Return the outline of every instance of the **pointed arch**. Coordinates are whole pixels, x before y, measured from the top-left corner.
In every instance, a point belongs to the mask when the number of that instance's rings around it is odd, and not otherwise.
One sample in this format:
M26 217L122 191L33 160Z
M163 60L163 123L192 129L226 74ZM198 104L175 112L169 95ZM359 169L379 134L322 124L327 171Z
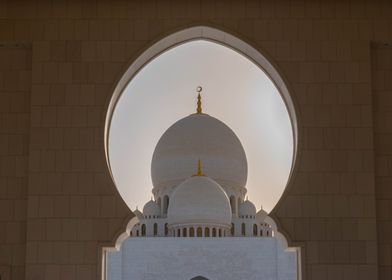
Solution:
M202 25L187 27L169 35L156 42L148 48L138 57L133 61L118 82L114 90L112 97L107 105L107 113L105 123L105 134L104 143L106 159L112 179L114 179L109 158L109 151L108 147L109 139L109 131L112 118L115 107L121 95L128 84L143 67L149 62L163 53L171 49L187 42L199 40L210 41L227 47L237 52L247 58L260 68L269 78L275 86L284 102L292 124L293 144L293 152L291 169L287 181L287 185L282 194L281 198L283 197L288 187L292 185L291 179L294 169L298 169L297 165L298 142L298 137L302 134L298 132L299 128L297 118L296 110L292 96L288 87L288 83L277 66L269 56L258 47L257 49L248 43L232 34L214 27ZM282 199L275 204L278 205Z
M258 228L257 224L254 224L253 227L253 236L257 236L258 234Z
M163 199L163 214L167 214L168 209L169 205L169 196L167 195L165 195Z
M236 199L234 195L231 195L230 198L230 204L232 212L232 214L236 214L237 210L236 212Z
M104 143L106 159L111 177L114 181L108 154L108 140L110 124L115 106L129 81L150 61L164 52L183 43L195 40L207 40L221 44L235 50L252 61L262 69L275 85L282 97L286 105L291 121L293 128L294 147L293 162L286 188L281 197L284 197L285 193L291 184L291 178L294 172L298 167L297 161L298 146L298 137L300 136L295 106L284 78L278 70L270 58L244 41L229 33L210 26L193 26L173 33L156 42L133 61L118 82L115 88L111 99L106 106L108 107L105 123L105 132ZM128 223L126 231L119 235L114 244L103 247L105 252L119 249L122 243L129 235L129 231L134 227L130 225L138 222L136 217ZM271 225L275 237L282 241L284 248L296 250L301 248L289 248L286 237L277 230L276 222L273 222L274 226ZM214 227L211 231L211 236L217 236L217 231ZM165 235L170 234L166 223L165 228ZM191 231L195 236L195 230L190 228L189 236L191 236ZM301 267L299 264L298 269L299 277L301 274ZM237 212L241 201L238 197ZM163 198L159 203L164 204ZM161 212L165 211L163 206ZM282 199L279 200L278 205Z

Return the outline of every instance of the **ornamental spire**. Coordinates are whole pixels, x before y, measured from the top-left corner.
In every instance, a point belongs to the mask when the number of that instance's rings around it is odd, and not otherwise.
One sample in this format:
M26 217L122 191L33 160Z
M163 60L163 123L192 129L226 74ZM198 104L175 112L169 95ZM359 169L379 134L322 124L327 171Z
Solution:
M198 86L197 89L198 94L197 99L197 114L202 114L202 110L201 95L202 87L200 86Z
M202 173L201 166L201 162L199 158L197 165L197 173L194 175L192 176L204 176L206 175Z
M198 165L197 176L201 176L202 175L201 171L201 167L200 158L198 161Z

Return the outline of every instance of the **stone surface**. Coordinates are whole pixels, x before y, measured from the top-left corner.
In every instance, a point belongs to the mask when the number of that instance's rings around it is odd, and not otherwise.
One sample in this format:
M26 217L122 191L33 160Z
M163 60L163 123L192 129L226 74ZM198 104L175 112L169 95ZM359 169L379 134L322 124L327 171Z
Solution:
M392 265L392 189L391 185L392 173L392 149L391 145L392 135L392 60L392 45L377 44L379 45L374 45L371 51L372 63L372 80L374 123L375 161L376 170L375 177L376 188L375 192L376 196L377 230L378 255L379 273L381 279L390 279L392 276L391 263Z
M252 280L260 279L277 280L296 280L296 267L297 263L296 252L285 252L276 238L237 238L233 237L219 238L181 238L157 237L155 238L130 238L124 241L120 252L108 252L108 280L137 279L163 279L172 280L191 279L197 276L202 276L208 279L225 280L247 279Z
M177 121L165 131L159 140L155 148L151 164L151 175L154 188L154 192L158 193L162 197L171 187L179 184L197 171L197 161L201 160L202 171L214 180L227 191L233 188L236 195L244 188L247 180L247 161L244 149L237 135L225 124L221 121L207 114L192 114Z
M212 25L237 35L268 56L285 78L291 90L299 118L299 160L288 189L272 214L288 237L290 244L302 246L302 274L308 279L390 279L391 259L390 153L391 144L389 140L390 78L388 52L373 56L372 42L392 42L392 2L387 0L343 1L192 1L14 1L0 0L0 96L1 124L0 155L1 159L0 186L0 271L2 278L23 279L100 279L100 247L111 245L132 215L118 195L106 166L103 140L104 118L109 100L117 80L138 54L158 39L177 30L193 24ZM31 60L26 50L12 58L5 44L24 44L31 45Z

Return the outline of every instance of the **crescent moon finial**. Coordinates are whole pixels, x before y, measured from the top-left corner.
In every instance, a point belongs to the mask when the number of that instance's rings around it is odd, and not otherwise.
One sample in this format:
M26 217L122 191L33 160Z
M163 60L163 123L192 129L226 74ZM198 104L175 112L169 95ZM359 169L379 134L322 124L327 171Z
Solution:
M202 110L201 95L202 88L203 87L199 86L197 88L198 95L197 100L198 98L197 103L197 114L202 114Z

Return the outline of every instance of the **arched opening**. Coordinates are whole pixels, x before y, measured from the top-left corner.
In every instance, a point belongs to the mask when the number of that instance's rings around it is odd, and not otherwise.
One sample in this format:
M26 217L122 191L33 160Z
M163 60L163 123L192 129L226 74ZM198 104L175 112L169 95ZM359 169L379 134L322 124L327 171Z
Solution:
M194 232L194 228L192 227L191 226L189 236L192 237L194 237L195 233Z
M145 236L146 234L146 225L144 224L142 224L141 228L141 232L142 236Z
M197 276L191 279L192 280L209 280L209 279L202 276Z
M205 237L210 237L210 230L207 226L205 229Z
M164 228L165 236L167 236L169 234L168 225L169 224L165 223Z
M257 236L258 234L258 229L257 224L254 224L253 227L253 236Z
M292 147L292 161L288 171L287 180L291 175L296 154L297 138L297 127L294 107L291 100L287 89L282 79L271 63L262 55L256 50L237 38L228 34L213 28L205 27L194 27L168 36L141 55L132 65L120 81L116 89L109 107L105 130L106 135L105 144L108 164L119 191L128 205L133 209L132 204L125 197L135 197L126 195L127 191L132 192L132 189L126 190L120 186L122 185L117 179L114 165L110 158L109 153L110 148L108 144L110 136L109 130L114 127L112 120L114 111L119 99L122 94L126 95L126 85L133 85L133 78L138 74L142 73L148 61L154 62L154 58L165 52L168 53L176 48L198 40L206 40L211 43L217 43L222 47L228 47L237 52L237 55L242 54L252 62L262 69L271 80L277 91L283 98L286 107L291 120L293 144ZM283 192L286 183L284 183L278 195L273 200L270 206L266 206L267 212L271 210L276 203ZM167 214L169 203L169 196L166 202L164 197L160 203L162 214ZM222 235L222 231L217 232L217 228L213 228L211 236L215 236ZM241 199L239 197L236 204L233 208L238 210ZM195 235L195 229L190 228L189 236ZM136 186L144 185L133 182L127 185ZM166 223L165 228L166 237L169 233ZM241 229L246 236L245 228L244 224ZM255 204L265 206L265 203L256 202ZM174 235L175 231L170 229L170 235ZM164 41L164 47L158 46ZM136 106L143 107L139 102ZM287 248L287 243L282 247ZM196 234L199 236L198 228ZM261 104L256 102L252 104ZM158 102L162 107L162 103ZM112 143L115 146L114 140ZM249 231L248 235L252 234Z
M157 200L157 203L162 210L161 198L160 196ZM162 212L161 214L163 214Z
M158 224L156 223L154 223L153 228L153 232L154 236L157 236L158 234Z
M237 209L240 209L240 207L241 201L242 203L240 196L237 200ZM239 213L241 211L238 211L238 216L240 216L241 213Z
M178 32L163 39L145 52L134 62L118 83L109 106L106 121L106 151L108 164L117 188L127 204L134 209L137 202L147 200L150 196L148 188L145 193L135 190L136 186L149 185L150 165L151 154L146 154L144 149L139 149L139 145L151 145L151 153L164 128L168 128L174 119L178 119L192 112L194 105L192 95L195 86L201 82L206 92L204 105L206 110L230 126L240 138L248 157L248 193L256 205L261 205L268 212L275 206L289 181L296 157L297 137L298 133L294 106L285 83L271 62L257 50L234 36L211 27L199 26ZM183 66L170 67L170 71L162 70L162 66L172 59L179 61ZM252 75L244 74L242 66L252 68ZM130 152L124 153L122 143L128 143ZM211 62L211 59L225 53L227 57L218 57L218 63ZM238 59L240 66L224 64ZM272 119L274 123L270 131L265 127ZM260 139L249 136L249 131L260 135ZM193 50L204 50L196 55L189 55ZM260 80L260 87L250 82L253 77L255 82ZM165 110L164 108L172 107L174 102L177 110ZM188 58L197 59L196 63L186 60ZM191 80L183 77L187 72ZM167 210L164 204L162 214ZM143 127L138 126L143 119ZM130 162L126 166L120 162ZM177 58L176 53L184 54ZM202 70L196 70L199 64ZM277 103L270 104L271 99ZM161 78L164 82L156 82ZM246 93L238 96L238 92ZM271 185L275 186L271 193ZM198 72L189 74L193 70ZM179 72L173 73L177 68Z
M234 223L231 223L231 235L234 236L235 232L235 228Z
M163 214L167 214L167 212L169 205L169 198L166 194L163 199Z
M241 226L241 232L242 236L245 236L246 234L246 227L245 223L242 223Z
M236 200L234 195L231 195L230 198L230 202L232 213L233 214L237 213L236 212Z
M197 237L202 237L203 233L202 229L203 228L199 227L197 229Z
M187 237L187 228L183 228L183 237Z

